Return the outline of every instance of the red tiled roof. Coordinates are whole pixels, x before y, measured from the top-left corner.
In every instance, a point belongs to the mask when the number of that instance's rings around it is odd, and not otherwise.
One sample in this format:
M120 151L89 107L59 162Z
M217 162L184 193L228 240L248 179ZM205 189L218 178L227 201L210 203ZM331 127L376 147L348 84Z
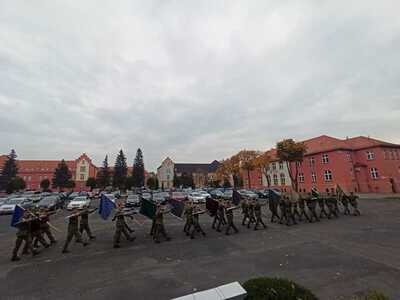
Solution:
M349 150L351 150L351 147L343 140L327 136L328 135L324 135L307 140L306 140L302 142L306 145L307 149L306 155L314 154L316 153L325 152L342 149Z
M358 137L350 138L345 140L346 145L347 144L354 150L362 149L367 148L380 146L395 147L400 147L400 145L386 142L375 139L368 137L360 136Z

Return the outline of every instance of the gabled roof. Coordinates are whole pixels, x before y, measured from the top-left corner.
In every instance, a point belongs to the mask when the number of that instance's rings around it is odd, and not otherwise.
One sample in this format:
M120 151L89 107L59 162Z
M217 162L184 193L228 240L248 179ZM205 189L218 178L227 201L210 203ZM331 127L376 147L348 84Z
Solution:
M384 147L391 147L400 148L400 145L386 142L375 139L368 137L360 136L358 137L350 138L345 140L345 143L350 146L353 150L365 149L366 148L377 147L381 146Z
M211 173L215 172L218 167L220 163L218 161L214 160L213 162L209 164L199 163L176 163L174 164L175 172L180 173Z
M306 155L337 150L352 150L351 146L347 144L344 140L342 140L325 135L321 135L321 136L306 140L302 142L306 145L307 149Z

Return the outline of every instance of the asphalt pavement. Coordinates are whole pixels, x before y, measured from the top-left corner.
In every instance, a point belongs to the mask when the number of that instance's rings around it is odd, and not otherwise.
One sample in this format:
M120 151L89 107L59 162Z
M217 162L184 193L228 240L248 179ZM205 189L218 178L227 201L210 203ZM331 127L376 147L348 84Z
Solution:
M199 217L207 236L192 240L183 234L183 222L172 216L167 216L165 222L167 231L173 239L169 242L154 244L149 235L151 221L140 215L129 223L134 228L137 239L133 242L123 240L121 249L113 249L112 243L114 224L111 220L103 221L96 213L90 216L91 227L97 238L87 247L72 243L69 254L60 254L67 226L65 219L67 212L61 212L51 219L51 223L63 232L54 232L59 242L53 247L43 250L37 257L25 256L18 262L11 262L10 258L15 239L15 230L9 226L10 216L0 216L0 299L169 299L235 281L244 282L251 278L262 276L287 277L310 289L322 299L343 299L370 289L382 290L394 299L400 299L400 199L360 200L361 217L341 216L337 219L310 224L306 223L291 227L268 223L269 229L254 231L241 226L238 211L235 220L240 232L226 236L211 229L211 218L205 214Z

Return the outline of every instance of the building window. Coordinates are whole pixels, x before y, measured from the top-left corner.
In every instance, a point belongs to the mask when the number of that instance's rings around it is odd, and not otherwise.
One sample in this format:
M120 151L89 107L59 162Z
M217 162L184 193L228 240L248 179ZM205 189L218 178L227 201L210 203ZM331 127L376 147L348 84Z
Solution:
M351 154L350 153L346 153L347 160L349 161L353 160L351 158Z
M280 176L281 185L286 185L285 174L281 173Z
M329 163L329 159L328 154L323 154L322 157L322 163L325 164Z
M332 174L331 170L325 170L324 175L325 181L332 181Z
M85 166L81 166L80 168L80 172L86 172L86 167Z
M388 151L386 150L384 150L384 158L385 160L389 159Z
M399 150L395 150L396 158L398 161L400 159L400 155Z
M317 180L316 173L313 172L311 175L312 179L312 182L315 183L316 183L316 178Z
M379 176L377 168L372 168L370 169L371 177L374 179L378 179L379 177Z
M299 173L298 176L299 182L302 182L300 183L304 182L304 174L303 173Z
M315 165L315 158L314 157L310 157L309 160L309 165L310 167L314 167Z
M279 162L279 169L282 170L283 170L283 162Z
M273 176L273 179L274 185L279 185L278 181L278 177L275 173Z
M80 180L83 181L84 179L84 174L80 174Z
M31 176L28 176L28 181L31 181Z
M367 159L368 160L373 160L374 158L374 152L370 151L366 151Z
M276 163L274 163L276 162L272 163L272 169L275 170L276 170Z

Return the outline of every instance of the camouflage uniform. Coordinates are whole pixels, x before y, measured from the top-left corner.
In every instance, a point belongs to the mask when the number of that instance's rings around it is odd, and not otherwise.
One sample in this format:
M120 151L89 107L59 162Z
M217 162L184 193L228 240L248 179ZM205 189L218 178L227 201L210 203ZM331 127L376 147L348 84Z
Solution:
M248 210L249 220L247 226L247 228L250 228L251 223L255 223L256 221L254 207L255 207L254 203L250 202L248 206Z
M43 247L47 248L50 246L49 245L44 238L42 234L42 223L40 219L39 220L39 215L36 215L36 219L35 217L31 222L31 233L33 244L36 248L37 247L39 242L41 243ZM25 252L29 249L25 248L24 251Z
M310 214L309 221L312 222L316 221L319 222L320 220L317 214L316 209L317 201L316 199L312 197L311 193L309 193L306 198L305 200L307 205L308 210L309 208Z
M249 213L249 205L247 201L248 200L244 200L243 202L242 200L241 206L243 218L242 221L242 226L244 226L246 222L246 220L250 220Z
M301 194L299 198L299 206L300 210L299 221L302 221L304 216L308 222L312 222L311 221L309 217L306 212L305 208L306 196L303 194Z
M216 216L218 220L217 231L220 232L221 232L221 225L225 225L226 224L225 217L225 208L224 204L220 202L218 206L217 216ZM213 224L214 226L214 223Z
M88 244L87 242L82 240L82 237L79 231L78 220L79 222L79 214L77 213L70 216L69 219L68 229L67 236L62 252L64 253L68 253L69 252L68 247L69 244L75 235L75 241L78 243L82 243L84 247L85 246L89 245Z
M93 236L89 226L89 214L93 213L96 209L90 210L87 208L85 208L81 213L80 226L79 230L82 235L85 230L87 235L90 239L94 239L96 237L94 236Z
M318 204L320 209L320 213L319 218L323 218L323 216L328 217L328 215L325 209L325 202L323 197L321 196L317 198Z
M343 195L341 199L341 202L344 208L344 215L350 215L349 204L349 200L347 195Z
M350 204L353 208L353 215L356 216L360 216L360 211L358 209L358 201L357 201L359 197L353 194L355 193L351 192L349 197L348 195L348 197Z
M268 228L267 227L263 221L262 218L262 208L261 204L257 201L255 205L254 206L254 211L256 219L256 223L254 229L255 230L257 230L260 223L262 224L264 228Z
M186 221L184 227L184 232L187 234L185 235L189 235L190 231L191 226L192 228L193 222L193 206L189 204L185 209L184 214L186 218Z
M125 216L126 216L122 208L119 208L116 212L113 218L113 221L117 220L116 221L116 227L114 236L113 240L114 246L114 248L118 248L120 247L120 243L121 233L125 236L128 241L134 241L136 237L131 237L126 227Z
M202 229L199 222L199 215L204 212L199 211L195 212L194 212L192 207L192 222L193 228L191 234L191 239L194 239L195 237L195 232L199 232L200 233L204 236L206 235L204 231Z
M31 251L32 255L36 255L38 252L34 249L32 245L31 230L31 223L32 219L27 218L23 218L16 226L18 230L16 234L17 237L16 240L14 248L12 252L12 256L11 260L16 261L20 259L18 256L18 251L22 244L22 242L25 242L25 247Z
M227 223L228 225L225 234L228 235L231 228L237 233L239 232L235 225L234 226L233 220L234 216L233 211L235 208L236 207L229 207L224 211L226 211Z
M160 243L159 236L160 234L163 235L166 240L169 241L170 239L167 234L165 230L163 219L164 213L161 208L157 208L157 210L155 216L155 223L153 239L155 243Z
M279 201L270 198L268 202L270 211L271 211L271 217L270 222L274 224L275 216L279 222L280 217L278 213L278 207Z

